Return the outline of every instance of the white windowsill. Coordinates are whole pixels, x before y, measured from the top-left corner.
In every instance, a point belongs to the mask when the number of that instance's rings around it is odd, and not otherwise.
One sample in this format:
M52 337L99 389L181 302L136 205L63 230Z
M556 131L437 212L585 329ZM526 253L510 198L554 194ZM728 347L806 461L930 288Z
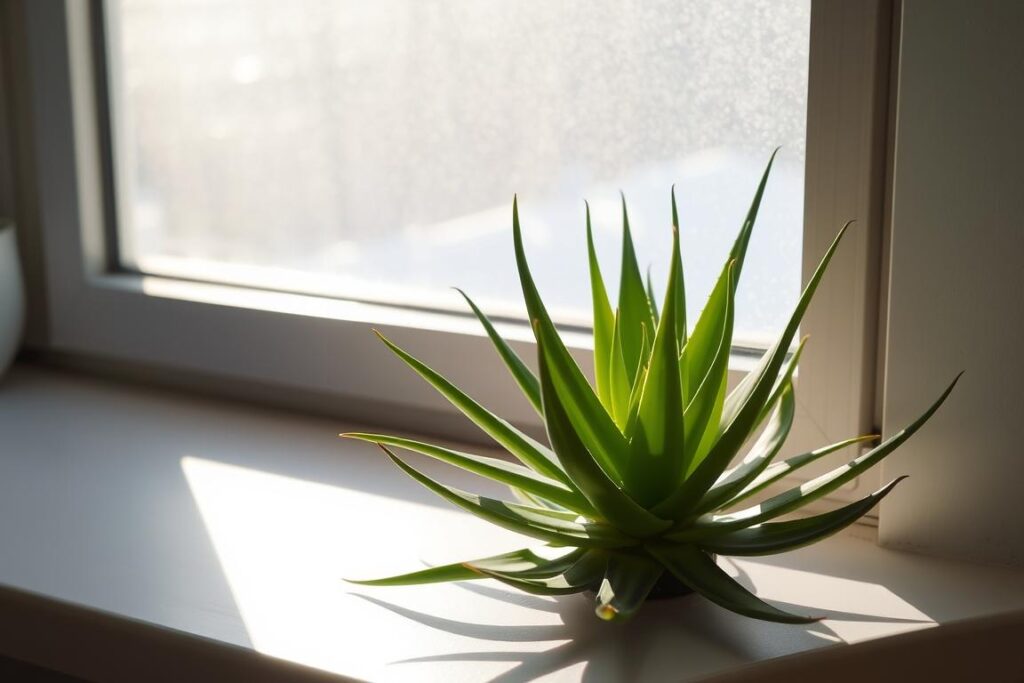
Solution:
M1024 571L951 562L889 551L851 533L787 555L722 563L764 597L828 619L808 627L772 625L737 617L697 597L650 604L628 625L599 623L586 597L551 599L520 595L491 582L396 588L367 588L344 584L340 577L371 577L518 547L523 541L450 508L398 471L369 446L335 438L351 424L109 383L22 364L0 382L0 623L14 620L25 636L0 642L0 653L88 678L139 679L155 667L178 680L261 671L268 680L291 663L355 678L375 680L580 680L693 680L730 672L773 658L1024 609ZM420 458L415 462L463 487L486 492L490 487ZM147 657L123 655L130 639L148 630L158 634L145 642ZM289 675L319 678L311 669L295 668Z

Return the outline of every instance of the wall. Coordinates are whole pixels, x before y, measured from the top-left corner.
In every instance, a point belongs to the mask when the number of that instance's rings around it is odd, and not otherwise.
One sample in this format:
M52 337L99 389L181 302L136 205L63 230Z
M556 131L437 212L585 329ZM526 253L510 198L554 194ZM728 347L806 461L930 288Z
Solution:
M919 414L961 368L967 370L962 382L934 420L884 465L887 479L905 472L911 476L881 507L880 540L885 545L985 561L1024 565L1024 245L1024 3L1014 1L904 0L903 7L893 191L891 274L884 421L884 432L889 435Z

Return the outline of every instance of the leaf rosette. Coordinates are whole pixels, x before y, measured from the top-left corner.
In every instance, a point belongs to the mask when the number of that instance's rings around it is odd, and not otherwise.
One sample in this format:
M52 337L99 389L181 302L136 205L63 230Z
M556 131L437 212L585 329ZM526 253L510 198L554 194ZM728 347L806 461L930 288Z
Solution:
M788 613L756 597L719 567L714 556L751 556L786 552L827 538L859 519L881 501L904 477L897 478L860 500L823 513L790 519L790 515L851 481L889 455L927 422L954 388L956 378L917 420L838 468L753 504L748 500L795 471L841 449L879 440L875 435L857 436L782 460L776 460L793 425L795 410L795 372L807 339L795 341L800 322L849 225L843 227L821 259L777 341L733 390L727 384L735 311L735 296L748 246L774 158L772 154L724 267L693 327L688 329L677 207L673 188L671 199L673 242L666 290L659 307L649 280L645 285L635 255L624 197L622 204L622 262L617 304L613 309L594 248L589 209L585 212L593 313L595 384L590 383L564 344L534 282L525 253L516 199L512 208L514 250L522 290L536 340L537 374L517 355L471 298L460 290L517 385L547 427L547 444L536 441L475 401L433 369L381 335L382 342L518 462L449 449L405 437L352 432L343 436L376 443L402 471L447 501L494 524L544 542L538 547L357 583L379 587L491 578L533 594L558 595L589 591L596 595L596 615L607 620L627 618L639 609L659 581L668 576L726 609L757 619L803 624L816 618ZM397 449L428 456L508 486L516 501L499 500L456 489L429 477L395 454Z

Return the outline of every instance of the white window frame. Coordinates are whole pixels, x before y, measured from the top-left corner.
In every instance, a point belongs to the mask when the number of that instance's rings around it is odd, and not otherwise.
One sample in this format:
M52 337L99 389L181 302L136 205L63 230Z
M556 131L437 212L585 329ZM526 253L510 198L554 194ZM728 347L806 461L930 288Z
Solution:
M489 408L530 431L540 431L539 420L515 389L475 320L470 317L113 271L106 214L115 202L104 174L101 119L98 107L95 6L81 0L35 0L22 5L32 120L29 145L34 162L24 186L34 189L35 216L21 219L20 231L41 240L43 255L38 279L46 291L45 333L35 346L80 358L105 359L202 379L207 387L238 381L264 394L315 396L327 411L406 430L438 432L457 438L468 434L453 429L453 409L378 342L370 330L376 327L439 370ZM859 222L848 235L805 318L801 332L812 335L798 374L798 417L787 448L794 453L876 429L880 265L886 180L893 0L812 0L803 270L804 282L841 225L853 217ZM498 326L526 360L535 354L527 325L504 324ZM565 337L580 366L590 371L590 336L569 332ZM877 474L870 474L836 495L845 500L877 485ZM736 383L751 359L735 353L729 380ZM848 459L848 451L830 462Z

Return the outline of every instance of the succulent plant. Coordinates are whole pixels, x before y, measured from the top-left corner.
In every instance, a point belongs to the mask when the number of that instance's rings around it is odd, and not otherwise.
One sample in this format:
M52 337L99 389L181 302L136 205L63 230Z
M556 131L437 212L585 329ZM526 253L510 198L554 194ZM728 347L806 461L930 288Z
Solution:
M659 313L649 280L645 286L637 264L623 198L622 266L617 310L611 306L594 248L588 206L586 224L593 311L595 385L591 385L565 346L535 286L524 251L516 200L512 208L515 259L537 347L537 375L522 361L468 296L463 295L521 390L546 425L548 445L538 442L477 403L433 369L380 335L390 349L519 462L462 452L403 437L363 433L343 435L378 444L405 473L444 499L492 523L544 542L538 547L357 583L384 586L492 578L532 594L558 595L589 591L596 594L596 615L607 620L628 617L638 610L654 589L671 579L725 608L750 617L777 622L804 623L815 619L785 612L757 598L718 566L715 556L751 556L785 552L820 540L856 521L891 491L901 478L858 501L824 513L793 519L779 519L830 493L872 467L914 434L935 412L955 385L956 379L916 421L843 466L752 505L748 499L794 471L840 449L878 438L858 436L774 463L794 421L794 375L806 338L792 348L800 321L849 224L839 232L807 284L784 331L751 372L730 392L726 384L734 321L734 295L771 165L770 160L727 260L695 325L688 329L674 187L671 196L673 243L667 288ZM398 457L393 447L429 456L510 487L516 502L486 497L445 486Z

